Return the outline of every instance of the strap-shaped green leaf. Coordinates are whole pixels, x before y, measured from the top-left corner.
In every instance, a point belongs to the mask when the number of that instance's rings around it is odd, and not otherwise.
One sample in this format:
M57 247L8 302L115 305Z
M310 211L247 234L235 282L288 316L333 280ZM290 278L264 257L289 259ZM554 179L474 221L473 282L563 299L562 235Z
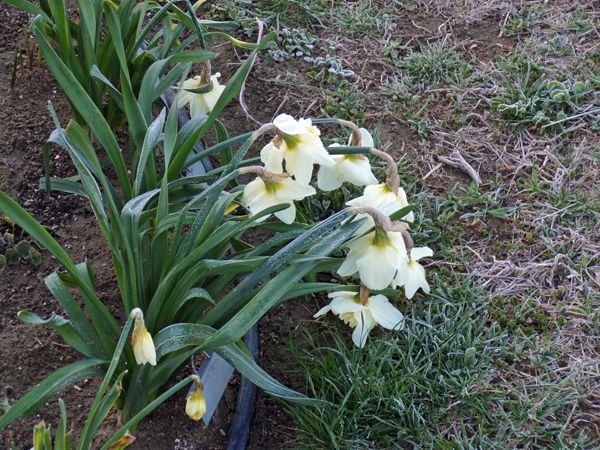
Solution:
M63 367L46 378L17 401L5 414L0 417L0 429L4 429L16 419L31 414L51 397L66 387L82 379L103 375L103 371L97 366L104 364L104 361L97 359L88 359L76 362Z
M121 356L132 326L133 319L130 315L127 319L115 348L112 358L101 385L98 390L83 430L78 448L82 450L88 449L96 432L120 393L121 380L128 371L123 371L119 376L114 383L112 382L113 376L117 368L120 364ZM111 388L107 389L111 383L113 383Z
M117 174L125 198L129 198L131 194L131 187L125 163L116 138L110 126L98 108L70 69L61 59L51 46L42 30L41 16L33 20L31 29L34 34L50 70L76 110L83 118L106 151Z
M20 320L27 324L36 325L45 325L53 328L66 343L74 348L85 356L90 357L98 356L85 342L75 329L69 320L53 312L47 319L44 319L38 315L30 311L22 310L17 314Z
M204 318L203 323L212 326L218 324L222 324L223 320L239 309L247 299L246 297L248 292L252 292L257 285L272 274L278 271L286 264L297 254L320 239L348 218L349 214L348 210L342 210L334 215L305 232L281 249L267 260L263 266L254 272L240 283L237 287L221 300ZM252 324L256 322L259 318L253 318ZM226 343L233 342L229 339Z
M165 123L166 113L165 107L163 108L157 117L150 125L147 130L142 147L134 180L134 196L137 196L141 194L142 183L146 172L146 168L149 157L157 150L157 146L160 141L163 128Z
M238 309L244 301L244 293L237 289L255 274L250 276L239 285L232 293L221 300L211 312L217 310L221 315L206 316L206 322L211 319L218 323L223 323L222 326L206 345L213 347L217 347L240 340L248 330L270 309L277 304L284 295L305 276L312 271L319 262L318 257L316 259L291 265L271 280L248 302L242 308ZM340 229L322 236L318 243L308 250L305 255L310 257L319 256L326 256L338 248L351 237L358 227L356 223L350 223L345 225ZM238 311L230 320L227 316L233 311ZM269 265L269 260L262 268L254 272L259 272ZM223 304L224 308L217 309ZM250 285L252 289L255 285Z
M259 367L250 355L239 346L234 344L213 349L226 360L244 376L266 392L274 396L288 400L311 405L322 404L322 401L311 399L302 394L284 386ZM176 324L161 330L155 337L155 344L158 358L180 350L192 347L197 351L201 349L208 349L205 344L215 337L216 331L210 327L197 324Z

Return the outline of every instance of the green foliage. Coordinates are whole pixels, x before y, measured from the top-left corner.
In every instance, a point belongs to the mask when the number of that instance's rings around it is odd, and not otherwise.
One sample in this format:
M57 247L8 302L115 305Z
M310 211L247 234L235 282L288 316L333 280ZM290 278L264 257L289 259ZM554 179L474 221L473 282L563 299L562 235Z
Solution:
M581 117L585 118L587 114L579 115L593 107L594 91L592 81L573 81L566 79L560 80L550 78L543 67L527 57L512 56L497 61L497 67L503 71L512 75L502 78L502 87L492 102L492 110L496 111L507 125L527 127L542 132L551 132L562 131Z
M295 28L283 28L278 34L275 48L269 49L268 53L275 61L280 62L296 58L310 56L313 49L317 41L317 39L309 32L307 30Z
M23 209L4 193L0 193L0 210L42 246L51 252L67 271L47 276L46 284L67 315L44 319L30 312L20 312L20 318L27 323L53 327L68 344L87 358L60 369L19 400L0 420L0 428L33 411L46 399L80 377L106 374L106 383L112 383L111 371L119 374L121 415L129 423L150 412L166 396L165 388L190 357L200 351L216 350L244 375L271 394L304 403L313 402L304 396L285 388L258 367L246 354L241 338L269 309L296 292L307 294L325 289L322 284L306 282L317 273L340 263L338 259L327 257L352 237L359 224L347 223L348 211L344 210L311 227L299 224L279 228L270 240L255 248L246 239L253 229L270 228L259 221L262 217L286 207L278 204L254 216L231 214L243 190L234 181L240 175L239 166L253 162L245 157L258 135L248 133L232 138L219 132L221 141L201 152L199 158L227 151L227 164L203 176L180 178L175 176L192 161L187 157L197 139L211 127L225 104L239 92L253 61L253 54L232 78L210 115L178 129L176 108L161 111L145 130L136 170L130 170L132 198L122 203L112 179L100 163L91 138L75 121L62 129L54 116L56 127L48 142L67 151L79 174L67 180L48 179L49 187L85 196L89 201L103 235L112 250L114 269L125 314L139 307L145 314L146 326L156 340L158 363L155 368L136 364L130 342L124 342L127 324L117 345L120 325L95 294L93 273L87 264L76 265L50 234ZM105 119L98 117L94 124L109 129ZM83 302L79 303L71 289L76 288ZM134 106L144 102L132 100Z
M2 218L6 222L13 225L13 232L6 231L0 238L0 272L8 265L14 265L23 262L30 261L35 267L42 264L41 253L33 246L29 240L24 239L17 241L15 239L14 232L14 224L9 220Z
M458 84L471 73L472 69L470 65L462 59L461 55L452 48L448 47L442 43L436 43L423 48L418 52L413 52L401 60L397 61L397 65L409 78L413 84Z
M332 116L348 120L359 122L364 118L366 111L366 98L363 92L359 91L356 87L346 80L342 79L332 89L327 92L325 111Z

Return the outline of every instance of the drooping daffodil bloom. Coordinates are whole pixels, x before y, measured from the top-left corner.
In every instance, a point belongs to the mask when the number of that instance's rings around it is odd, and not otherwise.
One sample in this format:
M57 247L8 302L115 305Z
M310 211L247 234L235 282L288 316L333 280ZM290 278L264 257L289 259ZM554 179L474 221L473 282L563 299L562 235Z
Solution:
M278 131L277 136L261 150L260 157L268 171L283 173L283 165L285 161L285 171L291 175L299 182L306 185L310 182L314 164L331 167L335 165L335 161L328 153L320 139L320 132L317 127L313 126L310 119L304 119L296 120L288 114L282 114L274 118L273 123Z
M318 311L313 317L317 318L324 315L330 311L336 315L348 325L354 328L352 336L353 343L359 348L363 348L365 344L370 331L378 324L387 329L392 330L401 330L404 325L404 315L394 307L384 295L377 295L371 296L362 304L359 293L344 291L328 293L328 297L332 299L331 303Z
M397 273L405 272L408 258L404 239L400 231L386 231L376 226L376 230L346 244L350 251L337 272L342 277L350 276L358 272L361 282L370 289L375 290L383 289L394 283Z
M395 280L398 286L404 286L406 298L411 299L415 294L420 287L425 293L430 293L430 288L425 275L425 270L423 266L417 262L421 258L433 256L433 251L427 247L413 247L409 253L409 259L404 272L398 272Z
M207 407L205 397L203 393L203 387L201 381L197 375L193 375L194 385L191 391L188 395L186 401L186 406L185 411L189 418L195 421L200 421L206 412Z
M357 186L364 186L377 184L377 180L371 170L371 166L368 158L362 154L346 154L342 155L330 155L336 164L333 166L321 166L318 173L317 180L317 185L320 190L325 191L330 191L340 188L344 182L348 182ZM367 147L374 147L373 139L369 132L364 128L360 128L361 138L361 143L356 145ZM353 142L351 135L349 145ZM332 147L340 145L333 144Z
M292 179L286 175L282 174L272 174L276 176L260 178L259 177L247 184L243 191L242 202L250 212L251 216L256 214L270 207L281 204L288 204L289 207L273 214L286 224L290 224L295 220L296 214L296 208L293 201L301 200L308 196L315 194L315 189L311 186ZM259 221L265 220L268 216L263 217Z
M347 202L346 205L355 207L368 206L375 208L385 215L389 216L399 210L409 205L406 194L402 187L398 187L398 194L394 193L386 183L372 185L366 186L363 192L363 195ZM356 235L362 234L374 226L374 221L369 215L363 214L359 214L356 220L363 217L367 219L363 225L357 230ZM414 222L414 215L412 211L401 219L410 222Z
M147 363L154 366L156 365L156 352L152 337L145 327L143 314L140 308L134 308L131 312L131 317L134 318L134 326L131 341L135 359L137 363L143 365Z
M178 108L183 107L189 103L190 107L190 115L192 118L210 114L224 90L226 86L219 84L218 79L221 75L218 72L210 77L212 88L207 92L200 93L192 91L200 89L205 83L200 76L196 76L187 80L180 84L178 93L176 97L176 104Z

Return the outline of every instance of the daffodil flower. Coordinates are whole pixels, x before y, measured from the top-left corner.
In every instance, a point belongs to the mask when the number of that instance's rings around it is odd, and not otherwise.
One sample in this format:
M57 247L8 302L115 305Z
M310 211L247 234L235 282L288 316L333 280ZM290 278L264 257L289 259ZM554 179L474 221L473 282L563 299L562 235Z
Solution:
M273 172L283 172L283 165L285 161L285 170L299 182L307 185L311 180L314 163L323 166L335 166L335 161L328 153L320 139L320 132L317 127L313 126L310 119L301 119L297 121L292 117L286 114L281 114L274 119L273 123L279 132L275 139L265 146L261 151L261 160L265 165L266 169Z
M207 407L205 398L203 392L203 387L201 382L197 374L192 376L194 383L194 385L191 392L188 395L186 401L186 406L185 411L189 418L195 421L200 421L206 412Z
M386 231L377 226L374 231L351 242L346 246L351 250L337 272L341 276L350 276L358 272L362 283L367 287L374 290L383 289L394 283L397 273L405 272L408 258L404 239L400 231Z
M425 275L425 270L423 266L417 262L421 258L433 256L433 251L427 247L415 247L411 249L405 271L399 271L395 279L398 286L404 286L406 298L411 299L415 294L420 287L425 293L430 293L430 288Z
M357 186L364 186L377 184L377 180L371 170L371 166L369 160L365 155L359 154L347 154L343 155L333 155L331 156L335 163L335 166L321 166L318 173L317 180L317 185L320 190L325 191L330 191L340 188L344 182L348 182ZM368 147L374 147L373 139L368 131L364 128L360 128L361 140L357 145ZM348 144L352 145L352 135ZM332 147L340 145L338 144L333 144Z
M355 207L368 206L372 207L378 210L382 213L388 216L405 207L408 206L407 196L403 188L399 187L396 195L386 183L366 186L363 192L363 195L347 202L346 205ZM374 221L368 214L358 214L356 221L360 218L367 218L364 224L357 230L356 235L362 234L370 229L374 226ZM410 222L414 222L414 215L412 211L401 219Z
M363 348L365 344L370 331L378 324L387 329L392 330L401 330L404 325L404 317L401 312L396 309L384 295L376 295L368 297L365 303L361 302L360 296L357 292L339 291L330 293L328 297L332 299L330 304L320 309L313 317L317 318L324 315L330 311L336 315L348 325L354 328L352 336L353 343L359 348Z
M251 216L256 214L270 207L281 204L289 204L288 208L274 213L274 215L286 224L290 224L295 220L296 212L296 208L293 202L297 200L301 200L308 196L315 194L315 189L311 186L299 182L283 174L272 174L271 179L258 177L254 180L246 185L242 197L242 202L249 210ZM260 221L265 220L268 216L258 220Z
M131 341L135 359L138 364L144 364L148 363L154 366L156 365L156 353L152 337L146 329L142 312L140 308L136 308L131 311L131 317L135 318Z
M210 77L212 85L210 91L203 93L190 92L203 86L205 83L200 76L193 77L183 82L179 87L180 90L176 97L175 102L178 108L183 107L189 103L190 107L190 115L192 118L210 114L219 99L225 88L224 85L219 84L218 79L221 75L217 73Z

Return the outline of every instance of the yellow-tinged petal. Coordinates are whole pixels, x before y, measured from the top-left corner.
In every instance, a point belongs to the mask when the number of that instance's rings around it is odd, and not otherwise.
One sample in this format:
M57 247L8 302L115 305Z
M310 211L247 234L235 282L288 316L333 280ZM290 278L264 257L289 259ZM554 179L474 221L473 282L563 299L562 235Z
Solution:
M131 445L136 439L131 433L127 432L113 444L109 447L109 450L121 450Z
M152 337L146 329L142 311L138 307L131 311L131 316L135 319L133 332L132 333L131 343L136 361L139 364L144 364L148 363L154 366L156 365L156 353Z
M202 384L199 378L195 377L194 382L194 386L192 392L188 396L186 402L186 407L185 409L187 416L193 420L197 421L201 420L205 413L207 408L206 403L205 397L204 397Z

